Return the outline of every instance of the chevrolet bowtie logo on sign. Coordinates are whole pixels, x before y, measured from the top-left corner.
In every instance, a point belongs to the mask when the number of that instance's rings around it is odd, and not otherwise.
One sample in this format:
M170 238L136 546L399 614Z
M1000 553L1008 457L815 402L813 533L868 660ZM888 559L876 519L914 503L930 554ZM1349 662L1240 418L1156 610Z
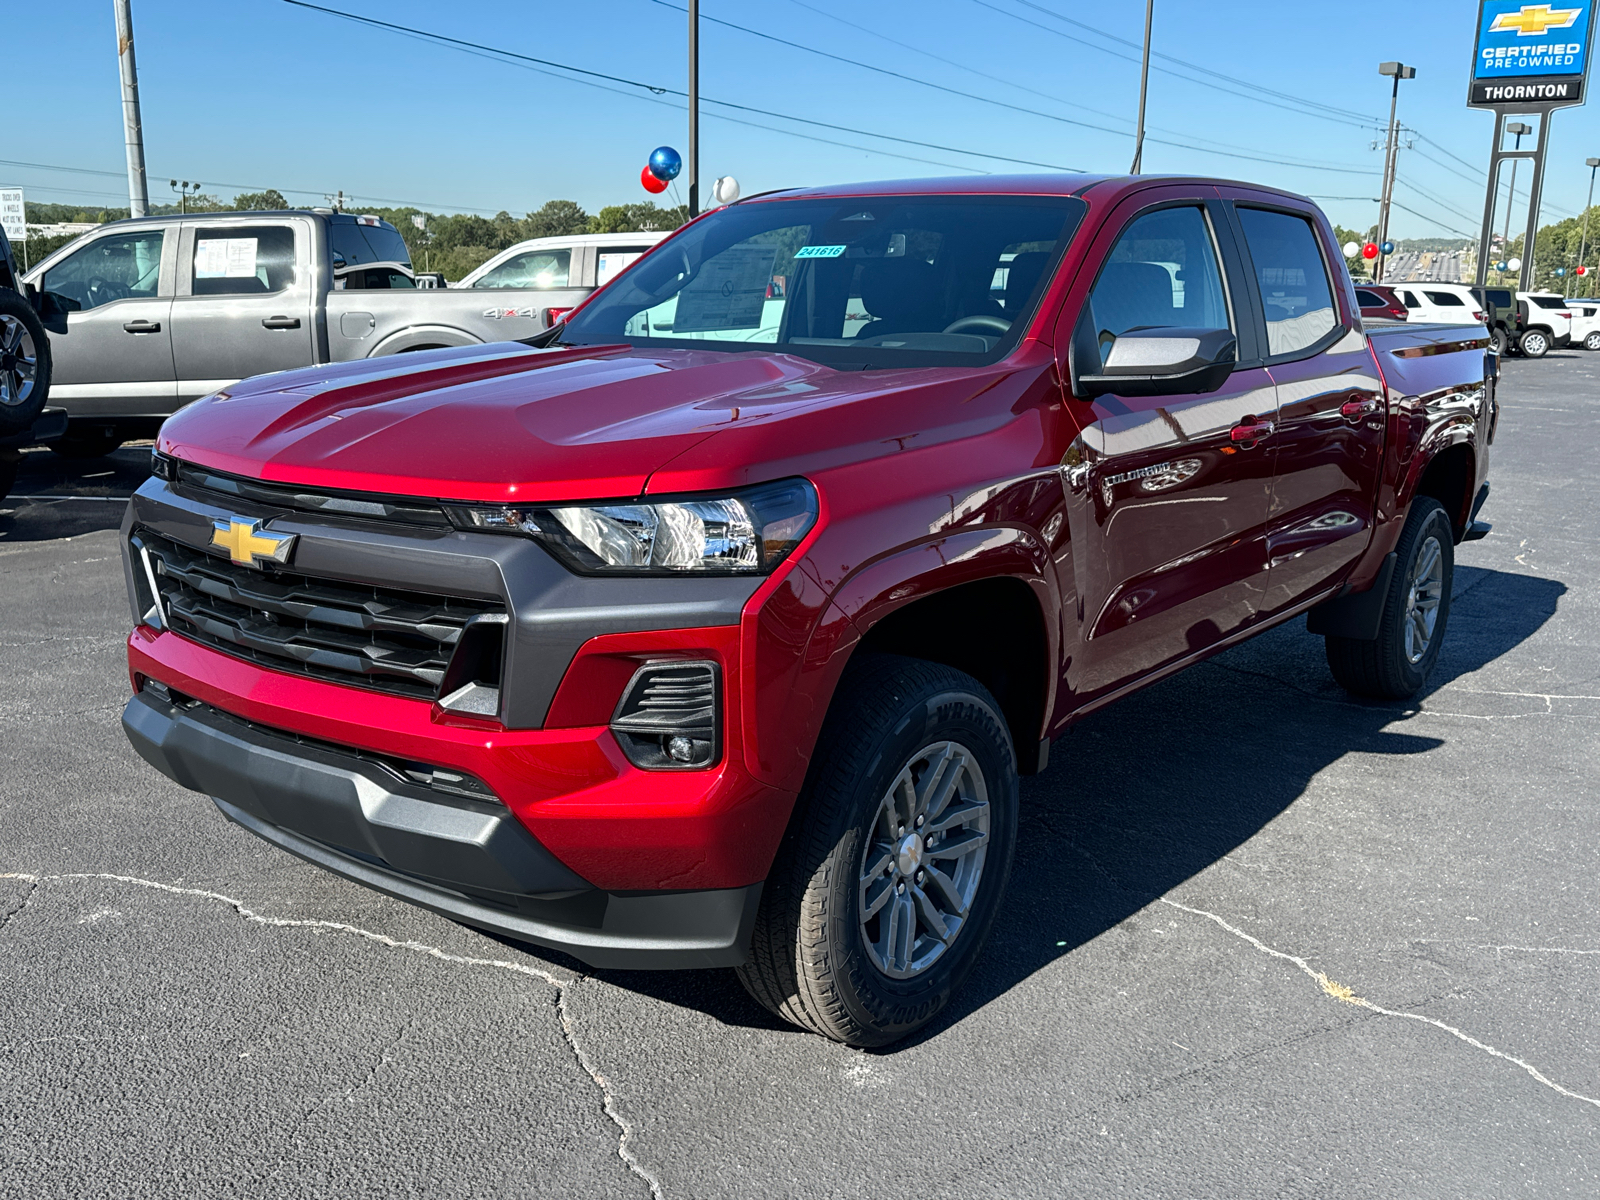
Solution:
M1566 29L1575 24L1583 10L1576 8L1555 9L1551 4L1524 5L1517 12L1497 14L1490 31L1499 32L1515 30L1522 37L1541 36L1551 29Z
M276 533L262 529L262 520L246 520L235 517L227 520L215 520L211 544L226 550L234 563L258 569L262 560L282 564L287 563L298 535Z

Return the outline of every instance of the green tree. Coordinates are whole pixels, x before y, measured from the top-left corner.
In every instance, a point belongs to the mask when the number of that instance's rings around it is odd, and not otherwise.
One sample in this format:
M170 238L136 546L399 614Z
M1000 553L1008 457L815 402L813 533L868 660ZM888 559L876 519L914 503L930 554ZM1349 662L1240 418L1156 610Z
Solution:
M664 209L649 201L604 207L590 220L589 231L597 233L670 231L677 228L688 220L687 205Z
M535 212L528 214L524 221L525 234L527 238L533 238L568 235L586 232L589 228L592 218L577 203L567 200L550 200Z
M240 211L268 211L285 210L291 207L282 194L275 189L267 189L266 191L254 193L239 193L234 197L233 208Z

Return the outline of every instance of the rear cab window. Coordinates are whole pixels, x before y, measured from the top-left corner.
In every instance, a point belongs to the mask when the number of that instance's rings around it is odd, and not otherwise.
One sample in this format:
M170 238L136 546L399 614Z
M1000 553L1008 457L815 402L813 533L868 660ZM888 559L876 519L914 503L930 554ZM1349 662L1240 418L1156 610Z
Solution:
M627 247L604 247L597 250L596 279L596 287L602 286L649 250L649 246L631 246Z
M1269 357L1291 355L1309 349L1340 326L1326 265L1314 229L1306 218L1284 212L1240 206L1237 210L1265 314Z
M335 268L384 263L398 263L410 269L411 265L409 250L398 231L374 218L362 218L334 216L328 219L329 249Z

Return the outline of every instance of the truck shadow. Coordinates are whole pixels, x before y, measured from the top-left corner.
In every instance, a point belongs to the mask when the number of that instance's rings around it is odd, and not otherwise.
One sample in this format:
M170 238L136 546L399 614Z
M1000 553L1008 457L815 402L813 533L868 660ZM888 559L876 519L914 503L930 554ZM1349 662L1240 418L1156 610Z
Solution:
M1444 653L1424 695L1402 703L1360 702L1335 686L1323 659L1322 643L1297 620L1096 713L1055 744L1049 770L1022 783L1020 844L1003 908L978 967L944 1015L914 1038L886 1049L886 1054L935 1036L1010 990L1047 965L1106 932L1246 843L1303 795L1313 776L1347 753L1422 755L1445 744L1441 738L1404 731L1403 724L1430 695L1515 648L1553 617L1566 586L1554 580L1462 566L1457 568L1453 609ZM624 987L708 1013L731 1025L788 1029L748 998L731 972L590 972Z
M11 495L0 500L0 543L32 542L71 537L120 526L126 507L126 497L149 477L150 442L129 444L106 456L72 461L41 448L25 452Z

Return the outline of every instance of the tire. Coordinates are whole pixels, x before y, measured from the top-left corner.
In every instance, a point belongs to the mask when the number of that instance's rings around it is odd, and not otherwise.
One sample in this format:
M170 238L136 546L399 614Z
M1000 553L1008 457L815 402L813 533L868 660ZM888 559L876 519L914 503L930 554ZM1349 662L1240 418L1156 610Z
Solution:
M1499 326L1490 330L1490 338L1491 346L1495 353L1504 356L1510 348L1510 340L1505 330Z
M1371 698L1404 699L1420 691L1438 658L1447 628L1453 579L1453 530L1442 504L1430 497L1415 498L1396 548L1396 566L1391 578L1377 637L1371 641L1334 637L1325 638L1327 660L1336 681L1352 694ZM1426 626L1431 611L1433 626Z
M23 432L31 427L46 403L52 367L51 351L48 335L33 308L20 293L0 287L0 437Z
M943 1010L972 969L994 922L1008 878L1016 841L1018 776L1010 734L995 701L978 681L951 668L908 657L870 654L850 666L829 711L802 797L766 885L752 938L750 960L736 972L751 996L779 1017L823 1036L857 1047L882 1046L911 1034ZM940 805L937 783L951 783L955 793ZM935 919L947 930L942 940L933 932ZM910 941L894 936L909 927ZM918 827L936 831L919 839ZM882 906L862 920L870 904ZM910 779L910 794L897 785Z
M50 443L50 448L57 456L70 460L84 460L102 457L115 451L124 443L125 439L119 432L109 429L74 430L69 427L69 431L60 439Z
M1522 334L1518 344L1523 355L1531 359L1543 358L1550 350L1550 337L1545 331L1538 329L1529 329Z
M1584 349L1590 351L1600 351L1600 331L1596 331L1588 334L1585 338L1583 344Z

